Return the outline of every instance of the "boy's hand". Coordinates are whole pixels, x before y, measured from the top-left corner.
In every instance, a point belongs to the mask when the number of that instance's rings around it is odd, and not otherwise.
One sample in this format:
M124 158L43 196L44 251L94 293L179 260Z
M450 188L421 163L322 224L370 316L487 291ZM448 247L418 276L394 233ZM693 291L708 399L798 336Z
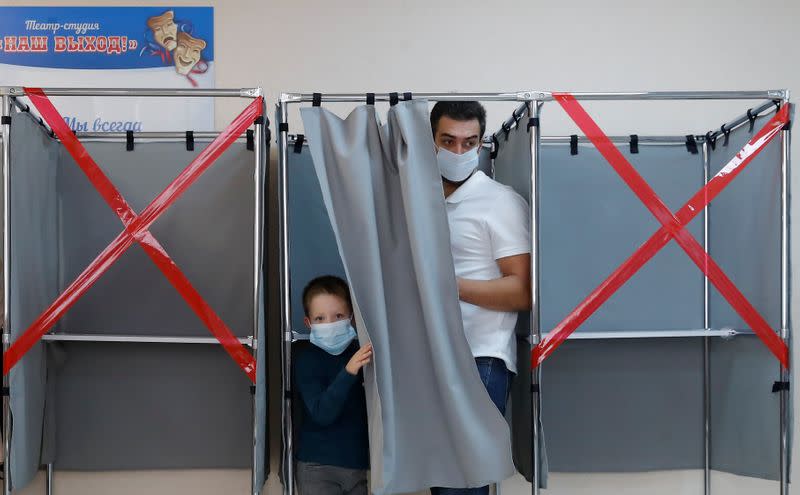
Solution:
M345 370L352 375L356 375L360 369L371 361L372 353L372 344L366 344L359 349L352 357L346 365Z

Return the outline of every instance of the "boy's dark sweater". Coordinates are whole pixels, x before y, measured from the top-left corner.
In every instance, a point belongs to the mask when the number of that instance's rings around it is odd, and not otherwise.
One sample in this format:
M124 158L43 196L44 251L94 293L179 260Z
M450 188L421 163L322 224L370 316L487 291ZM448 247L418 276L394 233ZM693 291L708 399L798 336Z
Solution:
M301 461L357 469L369 469L368 433L365 395L361 375L350 375L344 367L359 348L355 340L341 355L334 356L312 344L304 345L293 355L294 383L302 404L303 417L299 431L299 447L295 457Z

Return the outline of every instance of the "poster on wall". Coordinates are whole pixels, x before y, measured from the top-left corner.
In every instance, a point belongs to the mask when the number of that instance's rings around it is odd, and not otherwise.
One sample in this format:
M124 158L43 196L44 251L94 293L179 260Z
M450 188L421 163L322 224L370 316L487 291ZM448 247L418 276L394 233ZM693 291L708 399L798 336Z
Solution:
M215 87L213 28L213 7L0 7L0 86L96 88L211 88ZM157 97L70 97L53 97L55 105L73 130L85 132L209 131L214 129L213 98Z

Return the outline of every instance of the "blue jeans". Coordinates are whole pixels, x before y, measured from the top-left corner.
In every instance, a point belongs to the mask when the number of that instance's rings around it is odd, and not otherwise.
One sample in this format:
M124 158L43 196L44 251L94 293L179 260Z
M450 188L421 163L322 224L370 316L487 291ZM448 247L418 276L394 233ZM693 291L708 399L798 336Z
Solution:
M505 416L505 412L511 381L511 372L508 371L503 360L495 358L485 357L477 357L475 359L481 379L492 401L497 407L501 414ZM431 488L431 495L489 495L489 486L477 488Z

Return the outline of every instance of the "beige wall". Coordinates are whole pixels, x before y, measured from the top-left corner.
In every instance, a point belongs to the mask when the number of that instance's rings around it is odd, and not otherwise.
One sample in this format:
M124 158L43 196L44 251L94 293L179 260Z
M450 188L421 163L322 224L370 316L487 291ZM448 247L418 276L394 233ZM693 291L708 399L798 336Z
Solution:
M773 0L742 2L711 0L649 2L617 0L574 0L561 6L539 0L480 2L473 0L411 0L381 3L367 0L326 0L270 1L242 0L177 2L143 1L135 3L161 5L215 5L217 83L219 87L262 86L271 103L281 91L365 92L370 91L507 91L525 89L593 91L705 89L712 90L787 88L800 92L800 39L795 32L800 20L800 4L792 0ZM56 495L78 495L152 493L177 494L245 494L250 483L247 471L245 472L56 473ZM707 129L743 112L747 103L678 104L680 103L590 104L602 127L612 134L653 133L681 135ZM552 475L550 495L654 494L700 495L702 476L697 471L630 475ZM729 494L777 493L777 484L715 473L714 492ZM277 454L278 357L276 345L270 351L272 445ZM576 133L556 106L545 107L544 134ZM0 5L131 5L131 0L95 2L50 0L34 1L0 0ZM241 101L218 104L217 121L220 128L241 108ZM503 483L502 495L530 494L530 486L516 478ZM489 106L490 129L510 113L510 105ZM20 493L27 495L42 493L42 480ZM267 493L281 493L274 474L267 487ZM300 124L293 114L293 130Z

